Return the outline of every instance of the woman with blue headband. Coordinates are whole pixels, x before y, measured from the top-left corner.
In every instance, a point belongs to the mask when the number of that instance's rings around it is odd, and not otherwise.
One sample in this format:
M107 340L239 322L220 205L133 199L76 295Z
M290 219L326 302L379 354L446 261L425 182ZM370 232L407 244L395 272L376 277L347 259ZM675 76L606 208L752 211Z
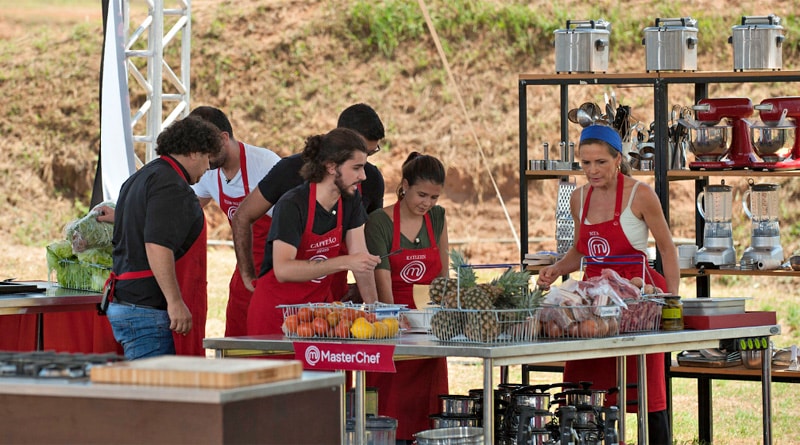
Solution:
M643 278L641 264L613 264L613 260L602 264L589 264L584 267L584 279L600 275L603 268L610 268L626 279L637 277L668 293L678 295L680 274L676 247L658 197L650 186L629 176L630 167L623 155L620 135L611 127L593 124L582 131L579 146L579 158L588 183L576 189L570 199L571 214L575 223L575 243L560 261L541 270L537 282L542 288L547 288L558 278L579 270L584 256L601 257L624 255L646 255L648 232L652 234L662 258L664 272L663 276L648 266ZM649 444L671 444L671 431L667 412L664 354L648 354L647 359L647 387ZM617 386L616 358L607 358L566 362L563 380L572 382L591 381L594 389L606 389ZM638 382L637 369L634 357L628 357L627 370L629 383ZM628 392L628 401L637 401L637 392L632 390ZM606 400L609 405L618 403L614 394ZM636 405L628 406L629 412L636 412Z

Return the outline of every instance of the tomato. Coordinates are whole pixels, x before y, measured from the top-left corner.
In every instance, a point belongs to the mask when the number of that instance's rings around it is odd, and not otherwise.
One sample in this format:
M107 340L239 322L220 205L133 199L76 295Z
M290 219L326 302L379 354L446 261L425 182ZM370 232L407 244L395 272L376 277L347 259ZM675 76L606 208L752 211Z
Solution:
M301 337L314 337L314 330L312 324L308 322L301 322L297 328L297 334Z
M293 333L291 334L297 333L297 330L299 322L297 315L291 315L285 318L283 325L285 335L286 334Z
M350 323L343 321L339 322L334 329L335 337L342 338L350 338Z
M315 334L321 337L326 337L329 326L326 319L321 317L313 319L312 326Z
M312 321L314 317L312 309L308 307L303 307L298 310L297 316L300 321L308 322Z
M331 312L331 310L327 308L323 307L317 307L313 309L313 316L316 318L326 318L327 314Z
M364 318L368 321L372 323L374 323L377 319L376 314L372 313L364 313Z
M350 308L346 308L341 311L340 319L345 320L353 321L357 319L360 315L359 313L360 311Z

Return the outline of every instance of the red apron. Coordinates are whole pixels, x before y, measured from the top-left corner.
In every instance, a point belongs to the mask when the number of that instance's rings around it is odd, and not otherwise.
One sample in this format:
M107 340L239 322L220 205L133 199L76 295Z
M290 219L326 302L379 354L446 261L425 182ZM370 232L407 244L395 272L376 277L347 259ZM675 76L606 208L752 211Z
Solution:
M396 373L366 373L366 386L378 387L378 413L398 419L398 424L396 436L398 440L414 440L413 434L431 428L429 414L441 412L438 394L449 394L447 363L445 358L426 359L399 361L395 363ZM389 257L392 274L392 292L395 304L406 304L411 308L416 308L413 297L413 284L430 284L432 280L438 276L442 268L440 253L435 240L430 217L426 213L424 220L432 247L417 249L405 249L398 254ZM395 204L393 213L394 217L394 230L391 251L399 250L401 237L399 205Z
M234 271L229 284L229 298L226 310L226 321L225 336L242 336L247 334L247 312L252 294L245 286L237 266ZM240 161L240 168L242 176L244 195L237 197L228 196L223 191L221 175L218 169L219 205L231 224L233 216L241 203L250 192L244 144L239 141ZM256 272L260 270L264 254L264 249L271 222L271 217L265 214L252 225L252 242L253 262Z
M338 272L332 275L331 290L331 294L334 301L341 301L347 294L350 288L348 280L349 271L341 271L343 272ZM346 245L343 243L340 248L339 255L347 255ZM361 183L357 184L357 189L360 193L362 192Z
M273 269L259 278L249 306L247 318L247 335L282 334L281 327L283 320L282 310L276 305L324 302L331 302L331 275L321 277L305 282L278 282ZM308 216L296 255L296 260L325 259L337 257L340 253L343 232L342 225L342 201L340 197L337 206L337 223L335 228L322 235L313 234L313 229L316 206L316 183L311 183L308 201Z
M204 219L202 231L187 252L175 262L176 275L182 298L192 315L192 327L186 335L177 334L173 332L173 338L177 355L192 355L205 356L205 352L202 342L205 337L205 328L207 316L207 254L206 250L207 238L206 224ZM105 286L112 286L110 293L113 297L113 290L114 282L119 280L138 279L154 276L152 270L147 270L127 272L117 276L112 274ZM161 156L182 178L187 179L178 165L169 157Z
M583 207L580 229L580 237L576 245L577 250L585 256L606 256L642 254L629 243L620 223L624 185L624 176L620 173L618 178L614 216L612 220L596 224L584 224L593 188L589 188ZM593 389L607 389L617 386L616 358L605 358L566 362L563 380L570 382L591 381ZM647 369L648 413L666 410L666 399L664 354L647 354L646 359ZM612 268L624 278L642 277L642 264L614 265L588 265L585 269L585 278L600 275L602 268ZM645 281L666 290L666 282L663 276L648 266ZM627 361L627 383L632 384L638 382L636 356L628 356ZM627 401L637 401L637 389L632 389L627 392ZM617 404L615 393L607 399L608 406ZM627 411L636 413L637 405L628 405Z

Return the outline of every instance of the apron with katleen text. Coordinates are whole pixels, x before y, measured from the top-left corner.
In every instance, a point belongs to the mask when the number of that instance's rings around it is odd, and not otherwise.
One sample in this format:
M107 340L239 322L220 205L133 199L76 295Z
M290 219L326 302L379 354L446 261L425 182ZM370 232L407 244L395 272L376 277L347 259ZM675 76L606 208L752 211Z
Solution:
M429 414L440 412L440 401L438 396L449 392L448 385L447 362L445 358L405 360L395 362L396 373L367 373L366 386L378 388L378 413L398 420L396 438L400 440L414 440L413 434L430 428ZM432 246L426 248L414 249L404 249L399 253L389 257L392 282L392 293L395 304L406 304L409 308L416 309L413 297L413 284L428 285L438 276L442 268L440 252L435 240L430 217L427 213L423 220ZM399 205L395 204L393 213L394 228L391 252L400 249L400 220Z

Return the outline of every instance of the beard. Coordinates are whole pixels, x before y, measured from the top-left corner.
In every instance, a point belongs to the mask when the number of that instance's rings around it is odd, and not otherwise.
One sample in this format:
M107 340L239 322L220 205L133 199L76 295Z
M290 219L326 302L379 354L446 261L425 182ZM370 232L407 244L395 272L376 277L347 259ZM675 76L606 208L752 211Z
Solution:
M224 152L224 147L223 149L216 158L214 158L210 159L210 169L216 169L221 168L224 164L226 160L227 156Z
M357 184L352 184L348 186L342 181L342 177L341 173L337 170L334 182L343 197L352 198L355 194L355 185Z

